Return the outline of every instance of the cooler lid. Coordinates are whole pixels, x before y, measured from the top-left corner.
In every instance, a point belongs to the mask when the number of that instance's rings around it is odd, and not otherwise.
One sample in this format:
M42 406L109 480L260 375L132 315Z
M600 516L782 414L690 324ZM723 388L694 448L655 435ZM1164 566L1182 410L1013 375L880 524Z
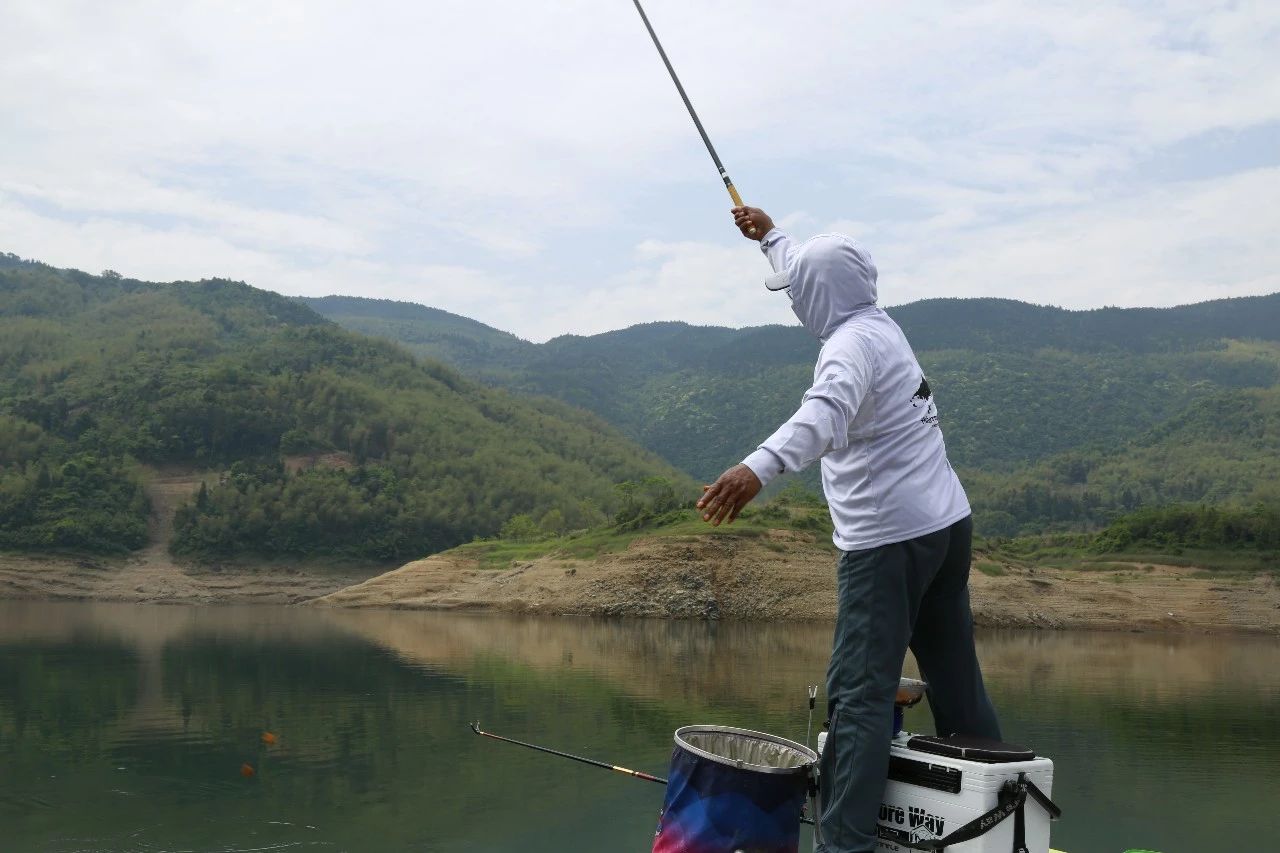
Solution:
M992 739L957 735L948 737L914 736L908 742L908 747L918 751L948 757L988 763L1009 763L1030 761L1035 758L1034 751Z

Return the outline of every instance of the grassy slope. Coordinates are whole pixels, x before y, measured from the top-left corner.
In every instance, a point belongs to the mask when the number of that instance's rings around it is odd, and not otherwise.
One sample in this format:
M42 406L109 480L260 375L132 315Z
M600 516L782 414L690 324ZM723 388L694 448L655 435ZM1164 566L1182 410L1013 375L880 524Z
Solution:
M624 550L639 538L685 541L706 537L764 539L769 531L783 530L799 533L824 550L830 545L831 523L826 507L793 490L762 506L749 506L734 524L710 528L693 510L672 511L641 526L604 525L559 536L520 540L494 538L463 544L449 553L477 560L487 568L501 569L539 558L590 559ZM1085 533L1036 535L1013 538L978 538L975 543L975 568L988 574L1001 575L1004 567L1053 567L1081 571L1104 571L1135 564L1191 567L1226 576L1272 573L1280 580L1280 551L1270 547L1254 547L1231 539L1199 546L1173 542L1135 541L1116 548L1108 534L1131 517L1123 517L1117 524L1096 534Z

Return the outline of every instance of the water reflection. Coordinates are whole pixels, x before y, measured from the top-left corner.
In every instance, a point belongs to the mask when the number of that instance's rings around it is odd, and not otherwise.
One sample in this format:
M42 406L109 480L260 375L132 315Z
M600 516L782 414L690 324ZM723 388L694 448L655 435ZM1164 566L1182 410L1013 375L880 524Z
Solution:
M486 728L657 773L664 772L673 728L689 722L721 722L805 737L804 685L822 682L830 627L505 617L483 614L0 602L0 817L6 850L234 850L308 846L357 850L647 850L661 793L648 785L473 737L465 724L478 717ZM1123 850L1126 845L1181 850L1227 850L1274 827L1280 775L1280 644L1269 638L1000 632L982 637L982 660L1009 735L1058 761L1055 796L1068 811L1054 842L1068 850ZM927 711L917 710L908 725L928 729ZM262 731L278 733L278 744L262 744ZM249 780L238 773L245 762L258 772Z

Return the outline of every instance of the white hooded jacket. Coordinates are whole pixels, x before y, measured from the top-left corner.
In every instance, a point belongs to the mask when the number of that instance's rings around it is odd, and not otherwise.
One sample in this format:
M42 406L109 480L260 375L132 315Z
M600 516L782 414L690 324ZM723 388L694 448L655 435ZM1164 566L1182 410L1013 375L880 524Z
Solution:
M869 256L848 236L820 234L798 246L776 227L760 243L775 272L766 284L772 289L789 288L793 311L807 329L823 342L814 371L814 381L795 414L744 461L765 485L781 472L802 470L817 459L822 459L822 481L835 529L832 541L843 550L859 550L897 542L941 530L971 513L964 490L948 462L937 412L927 381L901 329L877 304L877 271Z

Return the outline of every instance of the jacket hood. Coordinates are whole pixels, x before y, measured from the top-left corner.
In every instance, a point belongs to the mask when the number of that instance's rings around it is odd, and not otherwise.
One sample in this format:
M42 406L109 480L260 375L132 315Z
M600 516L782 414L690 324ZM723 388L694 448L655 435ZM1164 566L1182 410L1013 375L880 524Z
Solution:
M803 325L823 342L849 319L876 307L878 272L870 256L851 238L838 234L820 234L806 241L797 249L786 270L792 302L792 309Z

